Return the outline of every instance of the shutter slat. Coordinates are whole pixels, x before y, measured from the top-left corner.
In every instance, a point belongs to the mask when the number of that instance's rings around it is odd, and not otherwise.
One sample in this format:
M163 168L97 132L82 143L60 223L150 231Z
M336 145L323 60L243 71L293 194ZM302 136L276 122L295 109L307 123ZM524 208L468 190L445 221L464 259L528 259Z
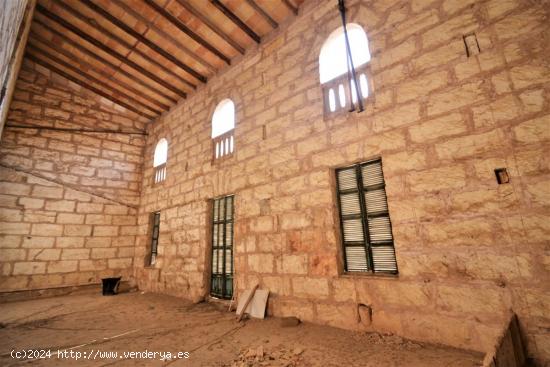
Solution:
M226 225L226 240L225 244L228 248L229 247L233 246L233 240L232 236L233 230L233 223L231 222L227 222Z
M379 189L381 190L367 191L364 193L365 199L366 209L368 214L372 214L382 212L387 212L388 210L386 194L384 189Z
M358 191L354 193L344 194L340 194L340 198L341 210L342 214L346 216L349 215L356 215L361 213L359 195Z
M214 274L218 274L217 268L218 260L218 256L217 250L213 250L212 257L212 273Z
M368 187L370 186L383 184L384 180L382 171L381 162L377 161L375 162L370 162L365 164L361 167L363 182L364 187Z
M369 235L371 242L376 242L391 241L392 239L391 226L390 222L389 217L379 217L375 218L370 218L368 221L369 231Z
M366 252L365 247L360 246L355 246L353 247L349 246L345 247L345 251L347 267L347 271L368 271Z
M213 220L215 221L215 222L219 220L219 206L220 200L214 200Z
M395 253L393 246L377 246L372 248L372 253L374 268L374 272L382 272L397 273L397 266L396 262Z
M219 246L218 233L219 232L218 227L219 226L218 224L214 224L213 227L213 246Z
M345 242L364 241L364 237L363 226L361 219L350 219L346 220L343 220L343 234Z
M226 214L226 220L231 220L233 217L233 197L228 197L226 201L226 207L227 205Z
M218 274L223 274L223 254L224 250L220 249L221 250L217 250L218 254Z
M337 174L338 176L338 188L340 191L352 189L357 189L357 181L356 172L354 167L352 167L348 169L339 170Z
M220 221L225 219L225 201L223 198L218 200L219 202L219 216L218 220L220 220Z
M232 263L233 265L231 251L230 249L225 251L225 264L226 262L225 269L225 274L232 274L233 272Z

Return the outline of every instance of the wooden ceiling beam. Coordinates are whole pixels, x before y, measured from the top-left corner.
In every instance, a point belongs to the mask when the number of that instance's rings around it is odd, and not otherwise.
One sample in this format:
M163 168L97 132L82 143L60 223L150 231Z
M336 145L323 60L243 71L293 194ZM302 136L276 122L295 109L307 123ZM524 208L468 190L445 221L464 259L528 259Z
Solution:
M57 68L51 64L36 57L31 54L26 53L26 57L32 61L67 79L72 82L101 96L139 115L147 118L151 120L156 116L149 115L118 99L79 79Z
M107 60L99 56L77 42L74 41L65 35L51 27L37 18L36 17L33 21L64 42L79 50L81 52L92 58L100 63L105 65L112 69L115 73L119 73L157 95L162 97L175 104L177 100L161 91L158 90L146 83L144 81Z
M60 25L69 30L89 43L100 49L104 52L108 54L131 67L137 71L158 83L158 84L171 91L182 98L186 98L186 93L178 89L173 86L134 62L114 51L101 42L82 31L75 26L48 10L39 4L36 7L39 12Z
M257 34L244 22L239 18L229 9L222 3L218 0L211 0L211 3L217 8L228 18L242 30L251 38L257 43L259 44L262 38Z
M211 72L215 73L217 71L215 67L205 60L197 55L191 50L184 45L171 35L164 31L149 20L145 18L145 17L126 2L124 1L118 1L113 3L138 20L142 22L146 23L149 30L153 30L162 37L166 40L170 41L175 47L179 49L188 56L194 59L198 63Z
M41 48L37 47L33 44L29 44L28 49L34 57L41 59L44 57L70 71L87 80L86 83L90 82L98 85L105 90L118 94L133 105L138 105L158 115L162 114L162 110L157 110L139 101L122 91L116 89L104 82L84 72L80 69L70 64L47 51ZM106 92L105 93L115 98L119 96L110 94Z
M226 42L230 45L241 54L244 55L245 49L212 22L189 4L186 0L176 0L184 9L190 13L196 18L206 25L215 33Z
M278 27L278 23L259 5L253 0L246 0L249 5L259 14L270 24L273 29L274 27L274 29Z
M178 18L174 16L158 4L153 0L144 0L147 5L148 5L184 33L196 42L208 50L229 65L230 65L230 59L201 37L195 33L189 28Z
M282 0L283 4L291 11L296 15L298 14L298 8L289 0Z
M99 6L90 0L81 0L80 2L95 12L99 14L113 24L145 45L165 58L203 83L207 83L207 78L189 66L182 62L166 51L158 46L138 32Z
M107 72L81 59L73 60L75 59L75 55L64 49L58 44L47 40L33 31L31 31L30 36L31 43L36 47L41 48L46 47L58 54L60 54L71 60L75 61L80 66L92 70L106 79L117 84L117 85L143 99L143 91L140 91L122 81L117 79L113 79L113 76ZM167 110L171 107L153 99L144 99L148 102L164 110Z
M72 7L67 3L60 0L52 0L54 3L62 8L81 21L87 24L89 27L98 31L104 35L116 41L130 51L125 57L129 57L130 52L134 52L147 61L155 65L161 69L166 73L174 77L194 90L197 86L175 73L169 68L163 65L154 58L151 57L139 49L135 47L137 44L132 44L123 39L99 24L95 19L87 17Z

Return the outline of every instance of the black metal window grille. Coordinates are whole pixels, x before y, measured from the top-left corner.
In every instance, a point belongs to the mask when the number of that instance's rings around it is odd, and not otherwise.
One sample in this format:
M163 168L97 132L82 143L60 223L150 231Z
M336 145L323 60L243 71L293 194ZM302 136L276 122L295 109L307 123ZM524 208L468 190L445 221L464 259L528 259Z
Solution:
M234 196L227 196L215 199L214 198L213 207L212 250L212 265L211 288L211 295L217 297L225 299L231 299L233 292L233 251L234 215Z
M153 213L152 214L152 223L153 223L151 239L151 248L150 265L154 265L156 261L157 255L158 243L160 224L160 212L155 212Z
M388 208L381 159L377 159L336 170L338 201L345 267L346 272L364 272L398 274L391 223Z

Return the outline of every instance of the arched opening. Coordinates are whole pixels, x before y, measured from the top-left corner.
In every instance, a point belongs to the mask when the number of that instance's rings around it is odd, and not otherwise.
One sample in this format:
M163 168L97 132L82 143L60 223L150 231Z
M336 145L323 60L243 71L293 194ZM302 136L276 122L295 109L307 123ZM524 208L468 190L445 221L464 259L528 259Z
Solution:
M348 70L349 70L344 29L341 27L331 33L321 48L319 59L319 71L320 81L323 87L323 91L325 103L325 111L329 113L343 110L353 103L357 102L358 94L354 83L349 81ZM356 71L357 83L360 91L359 96L364 99L368 97L369 90L366 67L371 58L369 50L368 39L366 33L360 25L353 23L347 24L347 30L352 58L354 67ZM335 103L337 99L339 103Z
M212 138L217 137L235 128L235 106L232 100L228 99L223 99L217 106L214 112L212 119Z
M155 169L154 183L157 183L166 180L166 166L168 150L168 142L165 138L161 138L158 142L155 148L153 163L153 166Z
M212 119L213 156L216 159L231 155L234 151L235 147L233 131L235 127L235 106L232 100L228 99L223 99L217 106L214 112Z

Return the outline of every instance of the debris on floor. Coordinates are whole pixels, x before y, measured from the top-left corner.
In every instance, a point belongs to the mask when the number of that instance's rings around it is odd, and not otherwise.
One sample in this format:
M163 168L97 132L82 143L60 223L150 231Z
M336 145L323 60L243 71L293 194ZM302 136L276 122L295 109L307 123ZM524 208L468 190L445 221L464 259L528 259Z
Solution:
M269 294L269 290L263 289L258 289L258 285L254 285L256 286L251 289L247 289L240 295L236 312L239 322L245 314L255 318L264 319L267 305L267 301Z
M173 366L214 367L252 367L262 366L285 367L452 367L479 367L484 357L479 353L407 340L396 335L357 332L303 322L296 318L287 318L295 327L283 327L283 319L271 317L262 320L253 318L236 326L234 314L226 312L227 308L206 302L195 304L176 297L150 293L124 293L114 297L103 297L95 291L85 294L48 298L2 304L0 336L0 366L20 366L21 362L10 357L11 350L51 349L53 354L59 349L69 349L76 346L78 352L96 351L104 354L136 352L188 352L188 358L181 361L163 355L164 361L170 360ZM113 358L104 357L99 360L66 360L64 365L90 367L113 364ZM157 356L157 363L144 359L117 359L117 366L160 365L161 359ZM40 361L39 366L60 366L60 360L53 358Z
M250 367L257 366L290 367L298 366L302 359L302 354L305 350L301 348L290 349L284 348L280 348L273 350L266 350L262 345L257 347L252 347L241 352L237 358L232 363L227 365L222 365L225 367Z

